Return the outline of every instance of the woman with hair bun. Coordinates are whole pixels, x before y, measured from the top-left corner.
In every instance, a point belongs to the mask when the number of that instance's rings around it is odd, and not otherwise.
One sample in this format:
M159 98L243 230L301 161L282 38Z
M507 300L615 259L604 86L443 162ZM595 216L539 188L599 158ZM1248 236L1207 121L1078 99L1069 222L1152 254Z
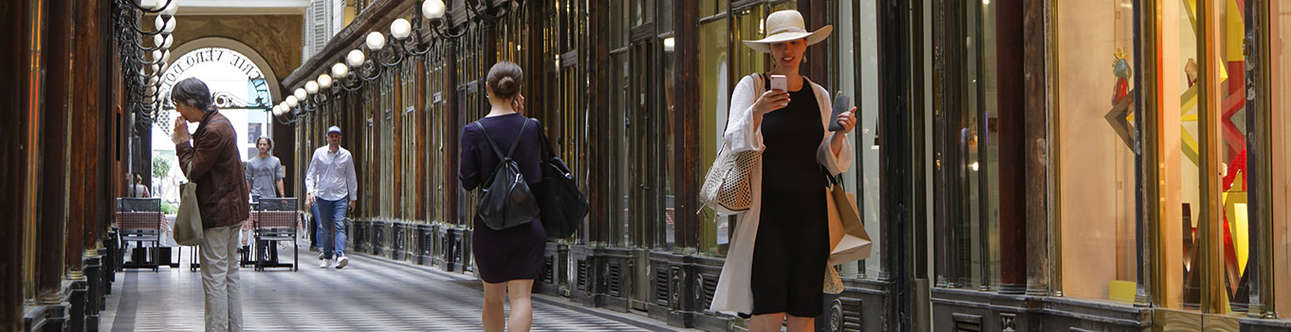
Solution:
M517 64L503 61L492 66L486 78L486 90L491 109L486 116L462 128L459 178L465 190L473 190L492 178L493 172L501 161L498 154L513 150L509 157L518 164L527 184L532 187L541 181L540 160L540 123L523 115L524 99L520 92L524 74ZM484 331L502 331L509 325L509 331L529 331L532 322L531 289L542 263L546 235L540 220L536 217L528 223L500 230L491 229L477 216L474 222L472 237L476 269L484 285L484 296L482 318ZM511 309L509 320L504 321L503 298L508 299ZM494 152L494 143L501 152Z

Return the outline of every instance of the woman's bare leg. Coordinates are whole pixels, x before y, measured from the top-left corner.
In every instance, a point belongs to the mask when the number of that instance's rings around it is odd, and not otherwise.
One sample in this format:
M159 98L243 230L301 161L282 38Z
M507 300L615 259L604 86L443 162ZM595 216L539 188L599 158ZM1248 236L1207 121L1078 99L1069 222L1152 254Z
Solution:
M815 317L804 317L789 315L788 318L788 332L810 332L814 331L814 325Z
M531 292L534 279L524 279L522 280L514 280L506 282L507 292L511 310L508 321L509 331L514 332L529 332L532 322L532 311Z
M749 327L750 332L778 332L783 324L785 317L785 313L779 313L755 315L748 319Z
M504 305L503 301L506 296L507 290L507 283L493 283L483 282L484 288L484 294L482 316L482 324L486 332L501 332L505 329L504 312Z

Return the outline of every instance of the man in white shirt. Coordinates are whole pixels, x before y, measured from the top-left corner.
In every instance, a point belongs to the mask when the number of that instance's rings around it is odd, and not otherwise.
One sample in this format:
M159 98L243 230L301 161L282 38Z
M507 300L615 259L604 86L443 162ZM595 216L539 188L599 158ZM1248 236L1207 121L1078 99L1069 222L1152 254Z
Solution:
M307 192L306 205L311 206L318 222L317 234L322 253L320 268L330 268L334 257L336 270L348 266L348 258L344 256L345 242L345 221L347 209L353 209L357 200L357 184L354 166L350 152L339 145L342 136L339 126L330 126L327 132L328 145L316 149L307 170L305 182Z

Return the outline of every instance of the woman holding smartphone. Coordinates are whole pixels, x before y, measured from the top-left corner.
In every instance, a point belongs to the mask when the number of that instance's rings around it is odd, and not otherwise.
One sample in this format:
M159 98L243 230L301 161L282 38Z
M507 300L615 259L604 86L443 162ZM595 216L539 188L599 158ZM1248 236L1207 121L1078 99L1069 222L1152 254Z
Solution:
M822 312L823 282L830 252L826 195L827 176L839 175L850 167L852 154L847 134L855 125L854 108L834 118L828 91L798 73L807 47L822 41L832 32L832 25L810 32L806 30L800 13L794 9L771 13L765 21L765 39L743 41L747 47L773 56L774 68L770 73L749 75L739 81L731 98L730 115L723 141L731 152L762 151L761 167L752 172L753 206L738 216L735 231L712 305L711 310L738 314L749 319L750 331L777 331L787 318L789 331L814 331L814 318ZM832 121L838 123L838 131L828 131Z

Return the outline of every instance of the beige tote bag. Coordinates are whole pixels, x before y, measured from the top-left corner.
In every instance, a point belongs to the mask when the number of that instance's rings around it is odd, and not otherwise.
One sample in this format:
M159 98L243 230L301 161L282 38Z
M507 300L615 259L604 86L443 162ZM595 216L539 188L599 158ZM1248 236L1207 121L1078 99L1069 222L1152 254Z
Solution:
M204 235L201 217L196 195L197 184L191 180L180 185L181 195L181 200L174 226L174 238L177 244L185 246L195 246L199 245ZM187 169L191 172L191 161Z

